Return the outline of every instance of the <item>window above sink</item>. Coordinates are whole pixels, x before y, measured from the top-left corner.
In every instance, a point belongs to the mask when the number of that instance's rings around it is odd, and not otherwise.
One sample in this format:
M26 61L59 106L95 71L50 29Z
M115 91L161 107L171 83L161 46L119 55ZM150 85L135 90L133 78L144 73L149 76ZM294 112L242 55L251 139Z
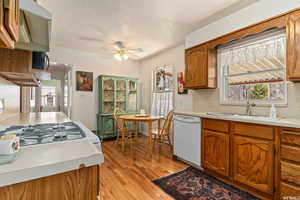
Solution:
M220 74L220 100L222 104L246 104L247 100L251 101L259 105L278 104L284 105L287 104L287 92L286 69L286 40L285 29L281 29L277 30L273 30L250 36L242 40L233 42L229 44L218 47L218 67Z

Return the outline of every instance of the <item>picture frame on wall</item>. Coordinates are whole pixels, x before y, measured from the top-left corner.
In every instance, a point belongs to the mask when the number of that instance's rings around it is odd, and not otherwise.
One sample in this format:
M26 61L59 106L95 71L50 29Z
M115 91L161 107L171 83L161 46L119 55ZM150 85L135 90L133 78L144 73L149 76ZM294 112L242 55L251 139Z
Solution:
M183 72L179 72L177 75L177 80L178 94L187 94L188 92L188 91L185 87L184 73Z
M93 90L93 73L91 72L76 71L76 90L79 91L83 91L92 92Z

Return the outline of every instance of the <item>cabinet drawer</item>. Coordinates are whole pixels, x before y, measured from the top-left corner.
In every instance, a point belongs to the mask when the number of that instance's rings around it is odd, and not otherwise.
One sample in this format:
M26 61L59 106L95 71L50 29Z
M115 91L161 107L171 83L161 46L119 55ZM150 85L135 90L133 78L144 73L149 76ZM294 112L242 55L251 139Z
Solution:
M229 122L227 121L211 119L203 119L203 127L204 129L217 131L224 132L228 133L229 131Z
M281 176L282 180L297 184L298 185L300 186L300 165L297 165L282 161L281 164Z
M256 125L239 123L236 123L234 127L234 133L238 135L248 136L253 137L257 137L257 138L273 140L274 136L274 129L273 127Z
M285 145L281 145L281 158L293 161L295 161L300 163L300 147L294 147Z
M300 130L299 132L292 130L283 130L282 133L282 135L281 139L283 143L291 144L292 145L296 145L300 146Z
M300 196L300 187L293 186L289 184L281 182L283 183L280 184L281 195L280 195L282 200L283 199L284 199L288 197L296 197Z

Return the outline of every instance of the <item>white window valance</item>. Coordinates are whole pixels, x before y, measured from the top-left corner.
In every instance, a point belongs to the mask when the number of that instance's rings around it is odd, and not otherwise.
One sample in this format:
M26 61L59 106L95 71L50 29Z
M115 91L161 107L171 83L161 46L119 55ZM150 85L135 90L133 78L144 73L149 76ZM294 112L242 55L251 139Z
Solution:
M245 83L260 82L283 80L285 79L286 57L286 41L285 30L281 30L279 31L273 31L270 33L264 34L254 39L250 39L230 45L218 48L218 61L224 72L227 77L230 84L237 84L245 82Z

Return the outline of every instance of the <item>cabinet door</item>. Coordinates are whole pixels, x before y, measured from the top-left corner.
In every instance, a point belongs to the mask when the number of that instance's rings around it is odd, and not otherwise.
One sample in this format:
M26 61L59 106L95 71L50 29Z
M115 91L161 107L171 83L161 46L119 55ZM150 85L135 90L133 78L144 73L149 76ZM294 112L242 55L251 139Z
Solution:
M3 48L14 48L14 42L11 38L5 26L5 15L4 0L0 0L0 47Z
M19 37L19 0L4 0L5 4L5 25L9 33L14 41L18 41Z
M299 55L300 47L300 11L294 11L290 16L288 21L287 30L287 76L288 80L293 81L300 81L300 59Z
M207 47L206 45L202 45L195 48L186 51L186 85L184 85L188 88L203 88L207 87L208 79L208 75L207 62L208 56Z
M234 180L254 188L265 193L272 194L273 190L273 185L274 147L273 141L269 141L260 139L251 138L239 136L234 136L234 147L233 152L234 156L233 160L234 174Z
M203 132L203 144L204 144L202 149L204 152L203 157L204 155L203 162L204 168L208 169L222 175L229 176L229 135L225 133L221 133L213 131L209 131L205 130Z

